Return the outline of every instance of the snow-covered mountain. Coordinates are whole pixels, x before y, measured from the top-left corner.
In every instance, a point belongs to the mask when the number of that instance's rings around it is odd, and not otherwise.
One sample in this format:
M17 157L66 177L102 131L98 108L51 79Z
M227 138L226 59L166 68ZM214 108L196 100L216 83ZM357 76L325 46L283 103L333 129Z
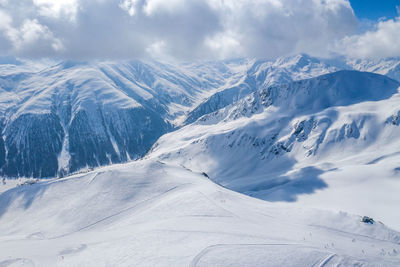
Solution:
M201 103L187 115L186 124L193 122L204 115L215 111L235 102L253 92L271 85L288 83L293 81L305 79L340 70L340 68L304 54L299 55L279 58L275 61L263 60L249 60L244 64L246 71L236 83L232 84L228 84L223 87L218 88L216 92Z
M165 64L153 61L147 62L134 61L126 62L78 62L68 61L59 63L22 61L14 60L9 64L0 64L0 128L2 135L0 139L0 167L2 175L12 177L46 177L61 176L82 169L123 162L142 157L159 137L178 126L191 124L204 115L209 114L234 103L254 92L281 85L286 86L291 82L314 77L342 69L355 69L373 71L395 78L399 76L398 61L391 59L377 61L335 60L322 60L303 54L281 58L274 61L245 59L225 61L175 64Z
M188 114L186 120L186 124L192 123L202 116L209 113L216 111L241 99L251 93L256 91L261 88L265 88L272 85L283 84L304 79L315 77L340 70L356 70L376 73L384 75L396 80L400 81L400 59L396 58L375 60L365 59L345 59L341 58L333 59L320 59L309 56L305 54L278 58L274 61L268 60L248 60L245 65L246 71L242 78L232 85L232 83L220 88L213 94L207 98Z
M49 177L66 174L83 168L121 162L141 157L161 135L172 129L172 124L196 103L203 99L203 94L228 82L236 72L234 63L226 64L222 62L194 64L181 66L175 66L153 62L101 62L95 63L66 61L56 65L47 67L39 71L26 65L3 65L1 69L9 69L0 75L0 126L2 134L0 141L0 167L4 176Z
M276 85L264 88L225 108L203 116L196 122L164 136L158 140L149 156L189 168L198 172L205 172L214 181L230 189L270 201L322 204L319 208L340 208L342 204L331 197L331 190L336 190L336 195L349 202L347 206L353 213L358 213L362 210L373 214L398 227L399 215L392 212L400 199L397 193L400 187L396 157L400 143L399 113L400 83L385 76L370 73L353 71L340 71L314 78L281 85ZM365 191L361 190L347 191L351 188L367 187L372 185L381 190ZM394 201L382 202L382 192L390 196ZM379 183L376 176L366 175L365 169L380 176ZM319 202L314 198L326 198L326 200ZM365 200L370 204L366 209ZM357 200L365 198L364 203Z
M390 58L386 59L373 60L369 59L349 59L345 62L349 67L355 70L365 71L372 72L384 75L400 81L400 58Z
M343 212L330 212L292 207L283 207L236 193L214 184L204 175L181 167L150 160L141 160L123 165L113 165L85 174L62 179L49 180L12 189L0 195L0 265L5 266L182 266L363 266L398 266L400 262L400 234L379 222L372 224L361 222L361 217Z
M394 79L398 71L396 60L366 61L321 60L302 55L272 61L241 59L221 62L185 63L173 65L156 62L52 62L0 64L0 116L1 120L0 163L3 177L44 177L49 179L35 180L3 179L0 185L0 266L266 266L349 266L400 266L400 214L396 212L400 201L400 168L398 159L400 144L400 83ZM100 165L111 165L64 178L49 178ZM367 70L387 75L356 71L352 69ZM139 159L134 162L119 164L130 159ZM375 221L362 217L371 215Z

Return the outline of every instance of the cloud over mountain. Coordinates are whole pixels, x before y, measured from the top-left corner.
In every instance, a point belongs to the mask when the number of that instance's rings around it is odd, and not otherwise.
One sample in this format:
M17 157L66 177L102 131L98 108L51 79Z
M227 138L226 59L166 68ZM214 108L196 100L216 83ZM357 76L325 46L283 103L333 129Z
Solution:
M21 0L17 1L0 0L0 48L3 56L10 55L25 57L52 57L77 59L110 58L114 59L154 57L160 59L175 59L186 60L212 58L228 58L245 56L270 58L303 52L318 56L328 56L332 51L338 52L337 43L347 53L357 52L361 55L368 54L368 49L358 50L363 43L367 43L372 33L361 36L354 35L359 25L348 0L234 0L230 1L216 0L90 0ZM390 22L396 25L397 21L379 23L377 33L384 31Z
M393 57L400 56L400 45L396 45L400 43L400 17L397 18L378 22L378 24L372 29L363 34L347 37L338 43L338 49L340 49L346 54L358 58L372 58Z

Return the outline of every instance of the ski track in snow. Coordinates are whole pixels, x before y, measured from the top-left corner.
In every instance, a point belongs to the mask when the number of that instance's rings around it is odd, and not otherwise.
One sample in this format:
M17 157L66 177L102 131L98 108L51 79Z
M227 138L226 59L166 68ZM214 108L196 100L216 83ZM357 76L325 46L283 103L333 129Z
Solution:
M354 71L369 71L400 80L399 60L346 60L337 64L303 55L296 55L272 61L245 59L235 61L172 65L155 62L97 62L93 63L65 62L56 65L8 67L0 65L0 111L7 173L19 175L53 177L63 171L77 171L81 168L100 167L95 170L60 179L40 180L21 178L17 180L4 180L0 190L0 266L299 266L400 266L400 233L390 228L400 230L400 216L396 213L400 187L398 153L399 141L399 83L384 76ZM107 164L128 161L143 155L161 135L144 159L129 163L99 167ZM374 217L375 223L371 225L360 222L362 214ZM10 166L22 151L26 152L18 166ZM74 139L86 141L94 150L88 151ZM45 165L53 160L59 165L55 169ZM23 72L21 80L14 79L15 75ZM39 139L47 140L42 145L34 142ZM10 147L17 147L14 159ZM43 149L40 155L31 148ZM178 127L166 135L172 125ZM245 193L258 199L237 193Z
M400 236L397 232L393 231L378 223L365 227L357 216L294 208L284 208L230 191L213 183L201 174L180 167L151 160L143 160L123 165L105 167L90 173L13 189L0 195L0 204L10 206L0 218L0 229L4 235L0 237L0 262L19 258L34 266L77 266L105 266L109 264L121 266L209 266L211 262L236 266L265 266L266 261L272 266L296 266L303 264L310 266L329 266L334 258L334 263L357 262L368 262L372 265L379 260L385 262L387 266L396 266L400 261L400 255L390 254L392 250L400 251L400 245L393 242L388 236ZM45 190L41 197L36 197L27 209L21 196L44 186ZM79 214L82 224L74 220L64 221L64 213L74 217ZM2 201L5 194L14 196L8 204ZM59 193L67 190L74 194L64 196L59 200ZM352 224L358 225L360 233L352 233ZM332 229L323 226L333 223L338 224ZM38 211L43 217L37 221ZM18 228L12 227L15 223L22 225ZM99 211L91 214L94 207ZM58 201L63 201L64 205L59 205ZM85 189L79 194L79 188ZM294 247L288 250L284 247Z

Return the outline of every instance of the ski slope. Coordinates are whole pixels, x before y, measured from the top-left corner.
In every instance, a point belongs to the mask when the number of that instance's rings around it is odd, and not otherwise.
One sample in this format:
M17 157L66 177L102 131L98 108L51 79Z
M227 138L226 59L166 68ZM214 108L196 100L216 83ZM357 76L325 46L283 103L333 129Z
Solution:
M343 210L356 214L369 215L382 221L400 231L400 217L397 205L400 201L399 192L400 188L398 152L400 147L399 110L399 83L384 76L368 73L349 71L342 71L310 79L262 89L242 100L221 110L201 117L197 122L161 137L147 156L186 167L199 172L206 172L212 180L232 190L285 206L312 207L336 211Z
M186 63L174 65L151 62L76 62L0 65L0 164L3 174L14 178L0 180L0 267L7 266L400 266L400 214L396 212L400 201L400 168L399 161L400 135L399 82L395 80L399 72L397 59L374 61L329 61L298 55L274 61L243 59L221 62ZM375 224L362 223L362 216L373 216ZM51 177L67 175L72 172L78 172L69 177L57 179ZM360 72L351 69L366 70L386 75ZM29 176L51 178L35 180Z
M215 184L202 174L181 167L150 160L142 160L131 163L101 168L95 171L62 179L50 180L14 188L0 195L0 266L296 266L360 266L398 266L400 262L400 234L381 223L367 224L361 222L361 217L342 212L328 212L310 209L282 207L233 192Z

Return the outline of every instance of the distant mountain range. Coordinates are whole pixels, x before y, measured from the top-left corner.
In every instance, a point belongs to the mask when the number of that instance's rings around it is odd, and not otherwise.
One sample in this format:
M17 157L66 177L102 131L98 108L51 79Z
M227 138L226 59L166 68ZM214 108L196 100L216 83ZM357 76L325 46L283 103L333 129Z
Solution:
M13 61L0 65L0 127L2 135L0 139L0 158L1 174L10 177L47 177L62 176L79 170L137 159L145 155L160 136L184 125L211 119L203 116L214 112L223 113L228 110L219 110L231 105L246 105L241 99L250 97L260 97L261 92L280 94L279 90L289 90L293 87L304 86L302 82L291 84L292 82L311 78L345 69L353 69L383 74L395 79L400 77L400 61L395 59L375 61L345 60L322 60L302 54L278 59L274 61L246 59L225 61L178 64L165 64L153 61L149 62L132 61L128 62L81 62L65 61L57 64ZM350 79L345 75L338 75L334 80L348 85L343 79ZM373 83L382 77L365 75ZM372 93L381 88L368 88ZM299 96L287 94L287 98ZM354 82L362 82L362 77ZM336 97L346 97L345 93ZM325 108L333 103L327 102ZM337 106L342 103L337 99ZM346 87L340 92L346 92Z
M10 61L0 65L0 173L0 266L319 266L400 266L400 213L396 212L400 198L400 101L399 60L321 60L303 54L270 61L247 59L186 64L167 64L156 62L42 62Z

